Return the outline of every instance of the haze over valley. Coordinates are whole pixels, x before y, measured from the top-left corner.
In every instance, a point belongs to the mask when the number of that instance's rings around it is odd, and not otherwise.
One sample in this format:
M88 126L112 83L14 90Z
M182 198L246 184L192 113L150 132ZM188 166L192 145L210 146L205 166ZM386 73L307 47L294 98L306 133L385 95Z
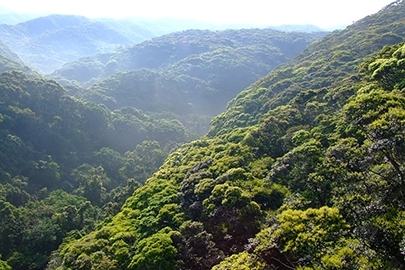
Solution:
M35 1L0 1L0 77L0 270L56 269L215 269L403 269L405 265L405 95L405 1L395 1L296 1L265 3L254 0L249 3L171 1L152 1L129 7L127 2L101 3L69 1L60 3L44 0Z

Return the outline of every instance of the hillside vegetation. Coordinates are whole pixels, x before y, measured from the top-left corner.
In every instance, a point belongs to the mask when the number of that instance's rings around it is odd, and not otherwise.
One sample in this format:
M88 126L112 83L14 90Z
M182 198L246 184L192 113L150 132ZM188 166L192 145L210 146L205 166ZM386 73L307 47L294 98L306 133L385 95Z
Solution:
M28 67L26 65L21 59L21 58L8 47L0 41L0 72L15 70L18 70L26 72L28 74L32 75L37 74L33 71Z
M313 44L293 62L279 68L246 89L228 105L227 111L214 119L212 128L208 136L187 144L170 154L163 166L127 199L120 212L86 235L71 235L59 248L48 265L49 269L278 269L403 269L405 244L404 161L405 98L403 93L405 73L405 35L405 2L397 1L376 14L365 18L342 31L336 32Z
M138 19L134 18L114 19L103 18L91 19L82 16L64 15L50 15L39 17L32 15L11 14L5 15L0 15L0 23L3 19L7 22L0 25L1 41L15 51L32 69L47 74L51 73L60 68L65 64L86 56L111 52L116 49L121 52L121 47L133 45L157 36L191 28L201 29L218 29L219 25L210 25L195 21L155 20ZM306 32L323 31L318 28L291 26L295 31ZM13 22L14 18L18 22Z
M325 32L313 33L289 33L268 29L245 29L239 30L211 31L207 30L188 30L157 37L139 44L119 49L113 52L86 57L67 64L61 69L55 71L53 75L58 79L66 79L70 81L75 81L81 85L87 86L114 73L144 68L149 69L170 69L172 65L182 64L191 67L199 64L198 60L203 61L207 58L215 58L211 61L218 60L214 57L224 51L230 51L238 57L233 61L238 62L247 57L258 62L267 72L282 62L304 49L306 45L318 38L324 36ZM228 63L232 66L235 63Z
M156 35L154 31L146 27L129 20L118 21L89 19L81 16L65 15L50 15L48 16L36 18L12 25L6 24L0 24L0 34L2 42L11 48L28 64L33 68L44 73L50 73L59 68L65 63L79 59L81 57L110 51L120 46L131 45L148 39Z
M403 269L405 246L405 133L405 2L398 0L377 13L324 37L325 33L285 33L268 29L251 29L216 31L192 30L177 32L134 45L87 57L67 64L53 73L53 79L44 78L25 66L23 56L14 49L20 46L36 51L43 41L58 48L55 59L66 52L64 45L77 37L85 48L107 48L131 30L117 21L95 21L73 16L51 16L12 26L2 26L15 34L4 34L0 50L0 269L215 269ZM207 135L198 139L196 135L208 132L207 121L222 110L231 98L226 111L213 118ZM13 47L5 41L14 35L19 38Z
M49 259L50 252L58 247L64 237L71 231L78 230L85 232L93 229L96 222L118 211L126 198L149 177L163 162L169 152L179 143L189 140L188 134L181 123L170 115L160 116L147 116L137 109L129 107L111 111L104 106L69 96L58 83L38 77L29 77L21 71L9 71L0 74L0 143L1 147L0 182L0 253L14 269L43 269Z
M136 107L146 113L174 113L188 131L202 136L208 131L210 119L224 110L228 101L233 98L246 87L282 63L292 58L314 40L326 34L324 33L286 33L268 29L243 29L239 30L213 31L191 30L169 34L109 53L89 57L67 64L53 74L54 78L71 89L70 93L82 98L106 105L109 109L117 109L126 106ZM79 85L90 87L82 90Z
M177 149L181 143L187 142L208 131L208 122L214 114L223 110L227 101L246 86L279 64L293 56L311 41L325 34L283 33L271 30L246 29L220 32L191 30L166 36L144 43L140 51L127 55L119 54L133 47L122 48L111 54L130 60L139 57L146 59L155 53L159 54L174 44L177 37L184 43L164 53L157 67L128 70L116 73L111 69L112 75L86 89L71 81L63 80L65 87L53 80L47 79L25 66L23 54L17 54L6 45L0 43L0 147L0 269L44 269L50 260L51 253L64 241L77 238L94 230L101 221L110 219L119 212L126 199L150 177L157 171L169 154ZM32 41L40 39L48 44L61 45L54 52L63 52L68 43L83 38L79 33L83 30L87 35L103 32L105 25L80 17L56 15L37 19L14 26L1 26L26 39L18 40L13 49L24 43L36 56L37 47L31 47ZM76 42L72 52L89 43ZM111 25L119 24L123 21L102 20ZM13 40L9 35L4 35L4 40ZM109 35L102 35L93 39L101 38L107 39ZM116 27L127 32L123 24ZM192 45L188 46L186 40L194 40ZM89 33L82 27L90 27ZM111 61L110 68L117 64ZM99 55L88 59L97 59Z

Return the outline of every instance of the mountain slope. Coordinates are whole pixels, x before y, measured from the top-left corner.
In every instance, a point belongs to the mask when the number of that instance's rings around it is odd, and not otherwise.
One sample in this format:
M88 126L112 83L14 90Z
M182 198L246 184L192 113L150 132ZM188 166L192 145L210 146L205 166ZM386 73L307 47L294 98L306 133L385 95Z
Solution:
M40 15L30 14L24 14L16 13L13 11L7 11L2 14L0 14L0 23L3 24L9 24L11 25L23 22L28 20L33 19L39 16Z
M21 60L18 55L14 52L8 47L4 44L5 43L0 42L0 54L5 57L11 59L9 60L20 61L21 63Z
M243 30L229 30L216 32L207 30L189 30L170 34L155 38L130 47L123 48L115 52L98 55L84 58L74 62L67 64L61 69L54 72L53 76L60 77L72 81L76 81L83 85L91 85L95 80L99 80L108 76L115 72L126 71L143 68L154 69L159 69L166 68L190 56L211 52L221 48L237 49L260 44L266 44L273 50L277 51L284 59L291 57L304 48L307 44L315 39L324 35L324 33L313 34L301 33L286 33L268 29L247 29Z
M91 233L63 244L48 269L57 267L83 269L87 266L132 269L279 269L400 269L404 267L403 254L405 234L404 223L404 148L405 98L402 90L404 85L404 50L403 39L405 2L398 1L378 13L361 20L343 31L334 33L313 45L293 62L271 73L241 93L229 106L228 110L215 120L210 136L190 143L171 154L162 167L127 200L120 213Z
M111 109L115 109L125 106L133 106L149 113L169 111L176 114L188 130L199 135L205 134L209 128L209 120L215 115L223 111L228 101L253 82L293 56L313 40L325 34L323 33L308 34L298 33L285 33L268 29L243 29L239 30L214 31L190 30L171 34L156 38L131 47L124 48L113 53L84 58L69 64L54 73L56 79L65 84L71 84L76 82L86 85L94 84L87 89L75 92L76 95L89 100L102 103Z
M342 31L338 31L311 45L300 55L296 59L296 64L279 70L260 80L254 84L229 103L229 110L214 119L212 125L211 135L229 131L235 128L257 123L260 115L280 105L284 104L298 93L304 89L320 90L326 87L332 87L339 83L345 75L353 72L357 69L361 59L386 45L391 45L403 41L405 32L400 8L390 10L390 12L382 12L377 15L367 17L348 27ZM329 65L323 65L326 61Z
M22 70L26 72L27 73L32 75L34 72L25 65L18 55L14 52L8 47L1 42L0 43L0 70L1 72L13 70Z
M159 167L169 152L177 144L190 140L182 124L169 114L149 116L134 108L124 108L110 112L105 106L69 96L63 88L54 81L47 80L38 75L30 76L21 71L0 72L0 243L0 256L15 269L44 269L51 253L69 233L90 231L98 221L117 212L125 199Z
M159 168L170 151L182 143L190 140L190 135L179 119L180 113L196 131L201 130L200 119L207 116L198 114L208 108L212 113L220 102L211 102L217 99L225 99L232 85L240 84L242 80L232 80L232 75L245 76L254 81L259 72L267 72L270 66L285 60L291 48L286 48L283 54L271 44L259 45L244 31L230 31L245 46L223 47L198 55L178 56L182 61L176 62L172 70L137 70L116 74L97 84L86 92L106 99L112 103L111 110L103 105L70 96L64 88L53 80L48 80L40 76L30 76L20 71L0 73L0 123L1 159L0 171L0 255L14 269L43 269L47 263L52 250L56 249L64 237L72 237L91 231L96 223L117 213L127 197ZM34 30L52 34L62 29L67 33L76 22L75 18L64 20L50 18L36 21ZM278 32L280 44L300 47L316 35L291 34L286 36ZM8 59L4 68L21 69ZM227 90L221 96L207 84ZM204 46L216 45L214 34ZM265 31L256 39L267 40ZM223 79L215 73L221 72L225 75ZM193 72L193 78L184 71ZM133 108L133 104L146 112ZM258 55L263 59L256 62ZM194 115L186 113L195 110ZM32 28L29 33L36 35ZM40 34L41 39L48 34ZM264 52L272 52L268 56Z
M154 36L152 32L138 25L129 21L124 22L104 20L94 20L79 16L67 15L50 15L45 17L41 17L30 20L14 25L0 25L1 40L8 46L12 47L15 52L19 54L22 59L37 69L45 73L49 73L60 67L65 63L79 58L88 55L110 51L119 46L128 45L145 40Z

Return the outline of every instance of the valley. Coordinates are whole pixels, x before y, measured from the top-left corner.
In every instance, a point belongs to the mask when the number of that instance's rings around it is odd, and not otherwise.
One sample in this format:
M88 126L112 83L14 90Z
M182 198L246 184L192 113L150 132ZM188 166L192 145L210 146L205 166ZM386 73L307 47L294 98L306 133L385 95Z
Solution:
M52 15L0 26L0 244L0 269L257 269L400 269L404 268L405 232L404 204L405 144L405 61L405 3L399 0L343 29L331 32L315 31L282 31L269 28L221 29L178 29L174 31L127 20L95 20L80 16Z

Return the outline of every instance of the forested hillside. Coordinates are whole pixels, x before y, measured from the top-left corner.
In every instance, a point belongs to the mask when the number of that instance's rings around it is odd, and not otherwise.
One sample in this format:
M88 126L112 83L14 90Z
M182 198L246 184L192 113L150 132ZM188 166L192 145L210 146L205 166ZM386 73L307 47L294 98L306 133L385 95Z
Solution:
M147 113L174 113L190 132L203 136L209 129L209 120L225 109L227 103L247 86L266 74L278 65L292 58L312 41L325 35L327 33L288 33L267 29L244 29L240 30L213 31L191 30L166 35L109 53L89 57L67 64L53 74L55 79L73 89L70 93L85 99L104 104L112 110L127 106L133 106ZM81 90L79 85L91 87Z
M270 26L269 28L281 31L290 32L309 32L307 33L315 32L319 32L326 31L326 30L314 25L294 25L287 24L283 25L275 26Z
M8 47L2 42L0 42L0 53L3 57L8 59L11 60L15 61L22 62L19 56Z
M215 118L209 135L185 145L172 153L155 173L127 199L120 212L86 235L71 234L53 255L47 269L318 269L403 269L405 244L404 157L405 99L403 91L405 84L405 18L405 2L396 1L378 13L361 20L344 30L335 32L308 47L295 61L278 68L246 89L230 103L226 112Z
M31 70L31 69L27 67L17 54L14 53L10 48L5 45L0 41L0 70L1 72L5 71L14 70L20 70L24 71L29 74L35 73Z
M214 54L219 54L224 50L231 50L237 57L234 61L243 62L243 57L248 57L262 65L267 72L282 62L304 49L306 45L318 38L324 36L326 33L289 33L268 29L246 29L242 30L211 31L207 30L189 30L170 34L159 37L131 46L122 48L113 52L86 57L68 64L53 73L56 79L66 79L70 81L75 81L84 86L89 86L99 80L118 72L135 70L144 68L158 70L170 69L172 65L178 65L180 61L191 61L183 64L192 69L195 64L198 68L202 68L199 64L207 58L214 58L210 61L220 60ZM228 65L236 64L232 62Z
M40 18L13 26L2 25L4 43L14 44L12 50L6 45L0 44L0 179L0 269L44 269L49 261L51 252L57 249L64 239L77 238L94 230L101 221L110 219L119 212L125 200L150 177L156 172L168 155L182 143L190 141L207 132L209 120L217 113L223 111L227 102L245 87L281 63L292 57L309 43L325 34L284 33L272 30L246 29L219 32L192 30L165 36L111 53L118 61L109 59L105 68L113 75L107 78L92 78L93 82L102 79L86 90L75 83L64 78L65 87L53 80L47 79L26 66L23 61L30 55L47 60L38 49L52 58L79 53L81 47L88 49L92 42L118 42L121 36L118 32L136 31L142 34L141 30L129 29L131 25L120 25L124 21L103 20L97 23L83 17L54 15ZM147 68L141 68L134 59L142 59ZM116 31L106 31L106 24L115 26ZM101 54L87 59L98 59L108 54ZM136 62L138 69L131 65L132 60ZM116 68L123 70L115 74ZM21 52L23 47L30 51Z
M135 108L129 107L111 111L104 106L69 96L63 88L55 82L44 79L37 76L31 78L21 71L8 71L0 74L0 144L1 148L0 161L0 252L14 269L43 269L49 259L50 252L55 249L69 232L76 230L87 231L94 228L96 222L117 212L125 199L153 173L162 163L169 151L179 143L189 140L183 125L169 115L152 117L144 114Z
M105 19L103 20L89 19L81 16L65 15L48 15L50 16L36 18L13 25L5 24L0 24L0 34L2 42L13 49L23 60L34 68L45 73L50 73L59 68L65 63L79 59L81 57L110 51L120 46L131 45L145 40L151 38L157 34L152 30L129 20L114 21Z
M59 69L66 63L77 60L82 57L104 53L108 53L116 49L121 52L125 49L118 49L124 46L130 46L157 36L185 29L190 29L185 27L194 27L199 26L205 28L215 29L218 26L212 25L205 25L201 23L184 21L174 22L172 21L144 20L132 18L120 19L109 19L105 18L91 19L82 16L64 15L51 15L34 18L30 18L27 14L29 20L13 24L0 24L0 31L1 41L6 45L13 49L21 58L34 69L47 74ZM306 28L294 27L297 31L304 32L310 32ZM323 30L316 28L310 28L314 32ZM110 75L107 70L106 75Z

